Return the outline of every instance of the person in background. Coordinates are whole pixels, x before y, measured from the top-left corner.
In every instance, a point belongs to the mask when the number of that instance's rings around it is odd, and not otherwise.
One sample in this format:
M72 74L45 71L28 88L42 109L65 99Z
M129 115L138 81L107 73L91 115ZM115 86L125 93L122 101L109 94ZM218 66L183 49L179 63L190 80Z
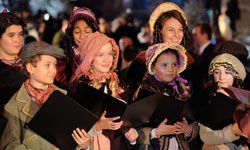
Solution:
M218 25L221 36L223 39L224 40L233 40L233 32L230 26L230 21L231 23L229 16L227 16L226 12L227 8L226 6L222 6L221 9L221 13L218 18Z
M124 51L125 47L126 47L130 45L134 45L134 43L131 38L127 36L124 36L120 38L118 44L121 56L120 54L119 57L117 66L119 72L121 70L124 68L124 65L122 61L123 59L122 60L122 55Z
M193 56L195 60L194 69L196 71L200 70L199 71L199 73L195 72L193 73L194 79L200 79L198 80L194 80L193 82L193 86L196 93L200 91L199 90L203 88L208 79L207 71L209 67L209 63L210 63L214 56L214 51L215 45L211 43L212 34L212 30L209 24L207 23L197 23L194 27L192 31L193 39L193 45L195 49L194 48Z
M59 47L62 47L62 42L64 37L66 33L66 29L68 25L68 19L63 19L61 22L61 26L60 30L55 33L52 40L52 45Z
M187 80L186 80L180 76L180 73L185 70L187 65L187 61L186 50L181 45L165 43L160 43L152 46L148 48L146 52L147 68L147 73L144 78L138 89L138 94L142 90L150 91L154 93L160 93L164 95L180 99L186 101L191 95L191 88ZM177 122L172 125L168 123L167 118L155 128L151 126L142 128L140 133L141 133L139 141L140 147L142 149L162 150L160 149L169 150L190 149L188 142L192 141L198 134L198 124L195 122L189 123L187 118L183 116L183 120ZM183 111L183 115L185 116L187 112Z
M239 7L239 3L238 0L228 0L227 3L227 9L226 13L227 15L230 19L230 26L233 32L235 38L236 31L237 33L237 28L236 24L237 20L241 19L241 11Z
M0 141L0 150L27 149L44 149L48 150L57 149L55 146L39 136L26 127L27 124L33 117L42 105L43 105L54 90L58 90L65 94L67 92L57 87L53 84L55 76L57 71L56 67L57 63L57 59L65 56L62 49L55 49L50 45L44 42L32 42L24 47L20 55L24 67L29 77L22 85L20 89L15 93L8 103L4 106L4 115L8 120L8 122ZM73 138L79 146L75 149L84 149L89 147L91 139L89 135L83 130L76 128L72 133Z
M118 72L119 79L121 79L123 81L125 77L127 71L132 62L138 53L138 48L135 46L133 45L129 45L125 47L123 51L121 51L121 65L122 63L120 70Z
M133 45L134 45L134 44L131 38L126 36L121 37L119 40L119 44L118 42L119 45L119 49L120 47L121 52L123 52L126 46Z
M122 99L126 103L131 103L127 97L126 89L119 80L117 74L113 71L116 69L118 60L119 53L119 49L117 45L114 40L99 32L94 32L85 39L81 44L79 48L80 56L81 54L82 61L74 73L70 82L73 90L76 89L78 84L86 84L118 99ZM121 131L117 131L123 123L123 121L118 121L120 117L106 118L105 115L106 113L104 112L101 117L101 121L104 120L108 120L112 121L106 126L102 125L102 122L97 122L96 126L97 130L103 130L102 134L94 137L94 146L100 149L123 150L128 150L134 148L131 144L135 144L138 134L134 128L131 128L123 134ZM74 94L74 90L72 93Z
M104 18L100 17L99 20L99 24L100 32L106 35L110 35L111 33L111 29L110 25Z
M22 73L22 65L21 60L19 56L19 53L24 42L24 31L25 25L21 19L17 16L14 14L10 12L5 12L0 13L0 48L0 89L1 93L0 100L0 112L2 111L4 106L8 101L20 88L23 82L27 79L26 75Z
M237 149L238 150L248 150L247 144L247 140L241 135L243 135L237 124L235 122L233 116L235 109L239 103L232 98L225 90L224 88L232 87L242 88L242 83L246 76L245 67L237 58L232 55L227 53L222 54L218 55L211 61L208 72L210 81L208 87L205 91L207 95L205 95L199 99L207 103L200 108L199 118L198 116L200 130L199 134L201 139L204 143L202 147L203 150L212 150L216 149L221 150Z
M145 23L141 28L140 32L137 34L137 38L141 44L142 44L148 47L150 44L151 46L152 40L151 42L152 38L150 32L150 28L148 23Z
M195 49L195 52L194 52L199 58L194 57L197 59L206 59L204 58L207 57L209 58L206 58L210 63L209 59L213 59L210 57L214 56L211 54L213 54L214 46L216 46L211 43L212 35L212 29L208 23L201 23L203 22L195 24L195 25L192 31L193 39L193 45Z

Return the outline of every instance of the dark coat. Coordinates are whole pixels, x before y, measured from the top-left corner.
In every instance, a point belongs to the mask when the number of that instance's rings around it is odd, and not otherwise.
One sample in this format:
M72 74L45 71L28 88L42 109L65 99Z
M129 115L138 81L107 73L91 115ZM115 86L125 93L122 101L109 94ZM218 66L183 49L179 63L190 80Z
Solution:
M23 73L21 72L19 68L17 68L10 66L6 64L1 61L0 62L0 89L1 93L0 98L0 112L2 111L4 106L11 98L20 88L22 84L27 78L27 76Z
M192 66L193 71L191 77L192 75L192 80L193 92L194 90L191 100L192 105L192 109L196 111L195 114L195 116L198 110L196 109L201 109L200 105L204 105L205 104L200 104L206 102L204 101L205 100L201 101L201 98L204 99L204 96L201 94L204 94L204 90L203 92L205 86L208 81L208 71L210 63L214 56L214 51L215 45L213 45L210 43L204 50L204 51L201 56L197 56L199 55L193 53L192 55L193 55L195 60L195 64Z
M203 84L207 82L208 80L208 71L210 63L214 57L214 51L215 45L214 45L210 43L204 50L202 54L202 55L193 54L195 61L195 63L193 67L193 85L194 91L198 90L203 88ZM200 80L197 80L198 79Z
M168 149L170 137L172 136L162 136L162 137L158 139L154 139L150 140L150 133L152 128L148 127L150 128L145 128L141 130L143 131L138 133L140 133L140 139L141 143L142 143L140 147L143 149L146 149L145 142L146 144L148 140L149 141L148 145L149 143L148 149L151 150L158 150L163 148L164 146L164 150ZM175 92L171 87L161 82L157 81L154 77L150 76L148 76L142 83L140 87L141 88L145 90L148 90L152 92L159 93L166 93L171 96L175 96L176 93ZM178 143L179 147L180 150L189 150L190 148L188 142L189 142L196 138L198 134L198 130L199 130L197 122L194 122L193 117L189 117L188 120L192 122L191 124L192 128L192 132L190 136L191 137L186 137L182 134L178 135L173 135L175 136ZM183 115L188 114L190 115L191 113L188 105L188 103L183 112ZM144 138L142 141L141 137L145 137Z

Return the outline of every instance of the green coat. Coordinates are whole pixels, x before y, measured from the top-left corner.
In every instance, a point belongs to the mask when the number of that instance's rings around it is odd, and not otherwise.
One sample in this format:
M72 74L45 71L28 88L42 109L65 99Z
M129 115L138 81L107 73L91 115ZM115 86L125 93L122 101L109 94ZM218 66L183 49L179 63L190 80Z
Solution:
M32 131L28 129L26 125L32 118L36 113L39 110L40 106L35 103L28 94L23 84L19 91L15 94L5 106L4 109L4 114L8 121L7 125L4 131L0 141L0 149L3 150L54 150L59 149L53 145ZM56 88L56 90L60 90L62 92L66 94L66 91L62 90L63 89ZM48 123L50 122L46 122L44 123Z

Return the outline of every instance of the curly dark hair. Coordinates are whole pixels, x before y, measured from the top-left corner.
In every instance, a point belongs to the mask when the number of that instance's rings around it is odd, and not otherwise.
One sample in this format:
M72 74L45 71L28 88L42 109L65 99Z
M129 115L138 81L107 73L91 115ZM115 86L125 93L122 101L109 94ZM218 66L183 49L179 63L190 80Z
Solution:
M13 13L9 12L5 12L7 13L0 13L0 37L1 39L2 35L6 30L9 26L14 25L18 25L22 26L23 29L23 31L26 26L22 19L18 17L18 16Z
M190 45L192 45L192 43L188 29L188 28L184 19L181 14L181 13L176 10L173 10L169 11L162 13L156 21L154 26L153 39L153 44L162 43L163 43L163 39L161 31L162 31L164 24L168 19L173 18L177 19L182 25L183 27L184 33L184 37L181 43L185 48L190 48Z

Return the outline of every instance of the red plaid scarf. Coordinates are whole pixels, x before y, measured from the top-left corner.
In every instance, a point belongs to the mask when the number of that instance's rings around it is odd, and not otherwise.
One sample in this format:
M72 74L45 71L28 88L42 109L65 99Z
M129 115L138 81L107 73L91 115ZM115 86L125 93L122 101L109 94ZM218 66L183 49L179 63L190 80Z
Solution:
M55 89L55 85L51 84L48 85L48 88L44 89L40 89L36 88L30 84L30 80L29 79L25 81L24 85L26 89L28 94L30 97L34 98L35 102L39 105L41 105L45 103L48 98Z

